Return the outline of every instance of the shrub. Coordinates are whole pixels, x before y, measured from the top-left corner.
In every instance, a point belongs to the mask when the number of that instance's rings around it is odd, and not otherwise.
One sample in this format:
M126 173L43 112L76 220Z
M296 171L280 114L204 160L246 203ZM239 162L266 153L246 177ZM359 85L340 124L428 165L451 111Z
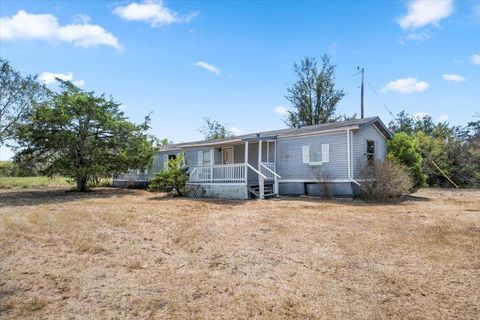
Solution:
M321 196L324 198L331 198L332 196L332 185L335 178L329 171L322 166L318 168L314 169L315 175L320 187Z
M362 178L361 187L361 197L366 200L382 201L402 196L411 193L413 186L413 182L408 170L405 166L396 163L388 160L383 161L375 161L366 165L362 171L361 178Z
M424 186L426 183L427 176L422 169L422 165L423 159L419 149L419 144L418 140L403 132L395 134L393 138L389 142L388 147L389 151L388 156L389 160L393 161L401 165L405 165L414 181L414 187L417 188Z
M0 161L0 176L17 176L18 171L18 167L12 162L8 161Z
M175 192L179 195L185 195L185 186L188 181L189 177L188 172L188 168L185 164L184 160L184 156L180 154L174 159L169 160L166 168L158 172L154 178L149 181L149 189L152 191L158 191Z

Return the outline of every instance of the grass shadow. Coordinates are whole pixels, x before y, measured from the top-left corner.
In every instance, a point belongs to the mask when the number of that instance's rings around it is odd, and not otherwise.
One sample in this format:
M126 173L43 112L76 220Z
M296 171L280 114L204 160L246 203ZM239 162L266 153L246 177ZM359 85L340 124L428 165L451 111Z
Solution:
M237 205L241 205L253 200L243 200L227 199L211 198L207 198L179 196L175 196L169 195L163 192L162 194L147 198L148 201L158 201L162 202L177 201L183 201L196 202L205 204L222 206L223 205L233 206Z
M316 203L323 203L340 204L348 206L379 206L394 205L398 205L415 202L427 202L433 200L427 197L421 196L414 196L410 195L404 197L382 201L376 201L364 200L359 198L343 197L338 197L326 198L310 196L281 196L274 199L277 201L292 201Z
M80 193L82 192L74 192L69 188L45 188L41 189L27 189L15 190L9 189L5 191L0 191L0 206L8 206L12 207L23 206L30 206L46 204L50 204L70 202L81 200L89 199L110 198L121 197L129 195L133 195L140 192L139 190L111 188L98 188L94 189L90 192Z

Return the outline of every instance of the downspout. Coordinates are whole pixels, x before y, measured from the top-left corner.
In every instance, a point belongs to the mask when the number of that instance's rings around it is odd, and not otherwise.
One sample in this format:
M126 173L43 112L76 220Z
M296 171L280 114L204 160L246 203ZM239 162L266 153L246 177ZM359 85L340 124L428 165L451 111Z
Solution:
M360 186L360 183L354 179L353 178L351 173L352 169L351 171L353 165L352 160L351 149L352 151L351 142L351 138L350 131L352 129L347 129L347 158L348 166L347 164L348 170L348 180L354 183L358 186Z

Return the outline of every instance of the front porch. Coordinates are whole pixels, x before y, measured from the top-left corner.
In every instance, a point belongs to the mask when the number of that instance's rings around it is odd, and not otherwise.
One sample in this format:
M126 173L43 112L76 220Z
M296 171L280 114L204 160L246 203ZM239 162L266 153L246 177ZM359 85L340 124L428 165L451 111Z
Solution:
M205 185L218 184L239 184L247 186L248 191L256 197L262 199L266 196L274 195L278 195L278 179L281 178L276 172L276 140L272 139L250 139L239 143L233 144L217 145L197 151L196 160L196 165L189 163L189 171L190 177L189 184Z

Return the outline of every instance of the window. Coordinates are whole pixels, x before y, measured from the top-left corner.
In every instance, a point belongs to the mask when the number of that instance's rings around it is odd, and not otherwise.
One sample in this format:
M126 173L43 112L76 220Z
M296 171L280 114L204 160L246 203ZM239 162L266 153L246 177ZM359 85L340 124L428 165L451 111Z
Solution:
M210 150L206 151L198 151L198 166L206 166L210 165Z
M373 140L367 140L367 144L366 147L367 151L366 154L368 162L373 162L375 158L375 141Z
M164 169L168 168L168 163L171 159L172 160L176 159L177 155L175 154L164 154L164 161L163 163Z
M205 165L209 165L210 163L210 155L211 155L210 151L203 151L203 164Z
M307 145L302 147L303 157L303 163L307 163L311 165L320 165L324 163L329 163L329 144L323 144L317 143L315 144Z

